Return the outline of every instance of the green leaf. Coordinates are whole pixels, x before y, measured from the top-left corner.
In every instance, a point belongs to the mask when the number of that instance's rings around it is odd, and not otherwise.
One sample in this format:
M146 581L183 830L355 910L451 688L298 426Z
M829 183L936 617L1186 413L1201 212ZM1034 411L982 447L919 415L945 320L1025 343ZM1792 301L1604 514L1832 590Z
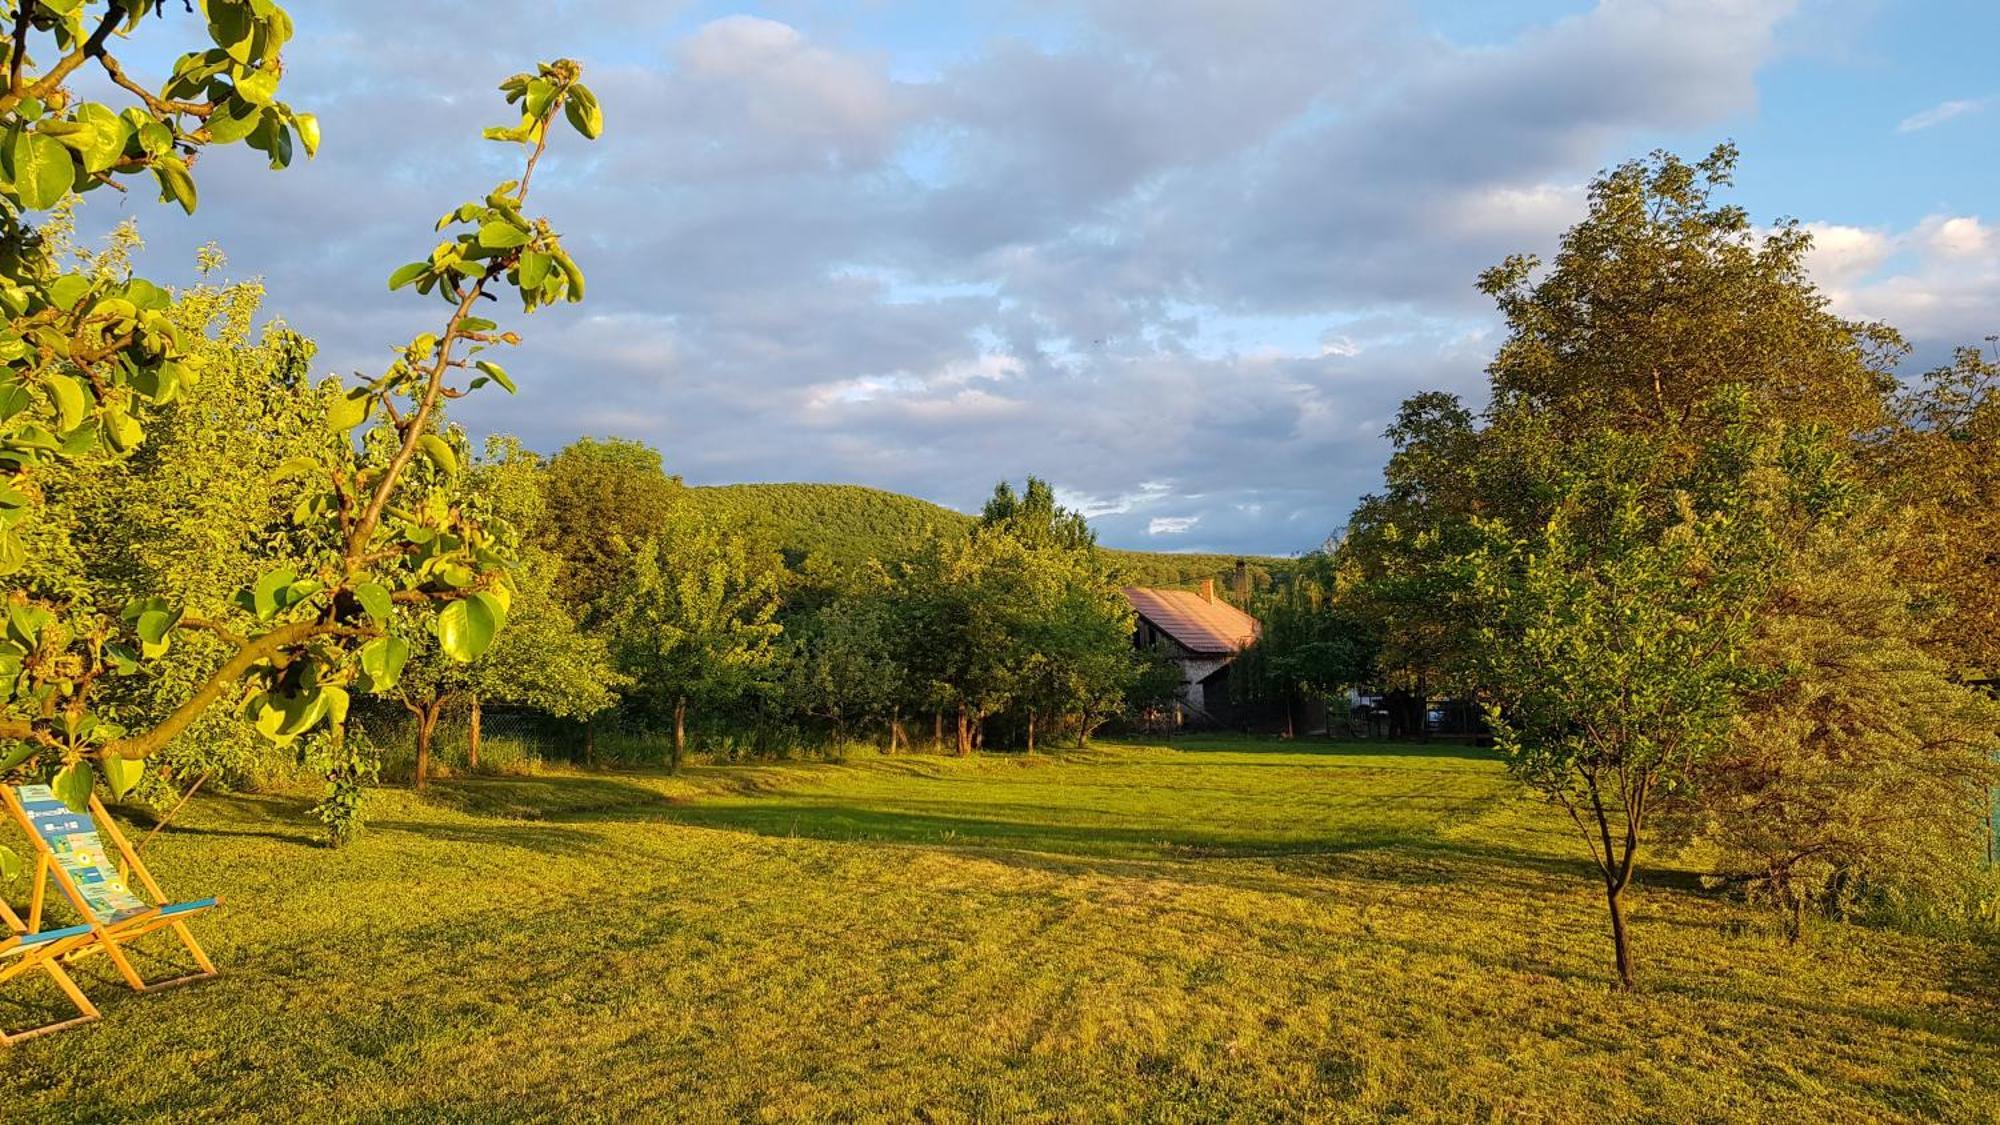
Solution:
M477 241L481 247L490 251L500 251L525 245L529 240L529 233L510 223L502 220L492 220L482 224L477 235Z
M75 170L68 147L51 137L27 130L15 132L9 152L13 169L15 194L25 208L32 210L48 210L68 195L75 181Z
M294 572L283 567L270 570L259 576L252 590L252 604L255 615L261 620L269 620L280 608L280 592L289 588L296 579Z
M219 144L233 144L251 135L260 125L264 112L263 106L243 96L240 87L238 93L223 100L207 120L205 126L213 142Z
M51 782L54 795L73 811L81 813L87 810L94 778L91 766L85 761L76 761L59 770Z
M364 389L359 388L335 398L328 410L328 427L337 432L345 433L365 421L372 409L373 400Z
M372 582L364 582L354 587L353 594L364 610L378 623L385 623L389 620L393 607L391 595L382 585Z
M391 291L395 291L417 280L431 270L430 262L413 262L396 269L389 278L388 286Z
M503 368L496 364L489 361L480 360L475 362L478 369L504 388L510 394L516 393L517 388Z
M0 878L10 882L19 877L23 867L23 863L19 855L6 846L0 846Z
M594 95L580 84L573 85L564 106L565 115L570 124L587 139L595 140L602 134L604 122L600 105Z
M120 159L131 136L131 126L107 107L94 103L85 103L76 110L76 120L87 127L87 131L71 143L78 153L85 171L94 173L108 170Z
M523 253L518 261L519 275L519 285L524 289L535 289L540 287L548 275L553 263L549 255L540 251L530 250Z
M293 115L293 124L309 159L315 157L320 143L320 127L315 115L307 113Z
M439 614L435 628L441 649L452 659L461 663L469 663L485 653L504 622L504 612L497 601L484 592L452 603Z
M277 483L294 477L315 475L322 467L318 458L306 454L288 459L272 472L266 480L270 483Z
M39 743L27 742L20 742L0 755L0 771L10 770L35 756L43 748Z
M161 185L161 201L178 203L186 213L193 214L197 205L196 187L185 163L177 157L158 156L153 166L153 170Z
M58 416L57 428L64 433L73 430L82 424L87 404L85 393L81 382L73 377L61 374L49 374L44 380L56 407Z
M122 798L138 784L145 772L145 764L142 760L125 758L114 754L103 756L100 763L107 782L115 798Z
M115 451L122 453L127 452L139 445L144 440L144 430L140 423L128 413L122 410L112 409L105 412L103 422L106 437Z
M419 438L419 444L426 456L435 463L440 470L449 476L457 475L458 469L458 461L449 444L437 435L426 433Z
M279 79L275 71L260 69L243 74L235 80L235 94L253 105L261 106L268 105L275 97Z
M409 656L410 647L407 641L395 636L385 636L369 642L358 651L360 667L369 681L367 691L380 692L393 688Z

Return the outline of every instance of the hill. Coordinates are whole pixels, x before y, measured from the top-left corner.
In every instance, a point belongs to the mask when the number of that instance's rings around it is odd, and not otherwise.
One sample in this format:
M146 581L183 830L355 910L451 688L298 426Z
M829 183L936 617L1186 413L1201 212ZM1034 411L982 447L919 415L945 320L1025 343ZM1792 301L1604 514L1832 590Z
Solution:
M763 483L689 487L688 499L713 518L763 539L795 565L810 554L847 567L894 554L904 545L938 531L961 531L973 525L973 517L918 498L858 485L803 483ZM1106 548L1127 582L1150 586L1191 586L1211 577L1227 590L1238 558L1245 560L1253 588L1262 589L1290 566L1287 559L1264 556L1143 552Z

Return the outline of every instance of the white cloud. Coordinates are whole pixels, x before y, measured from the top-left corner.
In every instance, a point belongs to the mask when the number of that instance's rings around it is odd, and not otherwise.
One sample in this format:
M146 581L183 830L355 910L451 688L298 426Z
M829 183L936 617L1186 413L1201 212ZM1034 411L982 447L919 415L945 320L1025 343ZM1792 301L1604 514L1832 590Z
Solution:
M323 367L379 366L387 343L425 327L427 308L381 285L390 269L427 249L436 213L507 175L500 150L475 138L506 111L488 85L529 57L582 57L609 121L595 146L561 136L537 175L532 207L548 210L590 278L590 302L521 323L529 342L509 363L521 395L471 395L452 412L475 430L513 430L541 449L605 430L654 442L689 480L850 479L971 509L997 480L1036 472L1085 505L1107 543L1285 552L1315 546L1379 478L1383 427L1404 395L1433 386L1477 394L1494 322L1472 279L1507 252L1542 250L1580 213L1588 175L1675 130L1709 130L1750 109L1791 0L1615 0L1475 48L1445 41L1404 0L1081 0L1036 7L1036 36L996 34L916 68L853 38L852 24L788 4L797 24L737 15L689 26L683 4L566 4L557 30L526 0L491 0L476 38L448 33L448 6L357 0L296 8L301 30L287 58L287 100L320 113L327 142L318 161L272 176L241 152L205 158L198 221L100 193L83 211L86 231L128 212L143 215L159 276L217 237L241 274L267 278L271 308L321 340ZM1820 251L1845 300L1890 295L1866 285L1913 235L1859 232ZM1982 270L1993 251L1985 227L1940 224L1924 236L1932 290ZM1244 325L1219 348L1203 325ZM338 237L300 238L301 221Z
M1925 130L1966 114L1983 109L1987 99L1958 99L1949 100L1904 118L1897 126L1897 133L1908 133Z
M1827 292L1833 308L1844 316L1887 321L1934 352L1951 345L1973 343L2000 330L2000 239L1976 217L1933 215L1902 231L1871 231L1815 224L1814 277Z

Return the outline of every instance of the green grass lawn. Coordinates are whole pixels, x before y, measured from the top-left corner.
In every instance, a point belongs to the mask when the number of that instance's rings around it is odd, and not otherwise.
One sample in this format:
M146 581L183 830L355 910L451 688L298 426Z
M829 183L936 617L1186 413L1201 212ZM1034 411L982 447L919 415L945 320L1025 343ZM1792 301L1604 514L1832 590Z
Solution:
M44 1122L164 1116L251 1120L1191 1120L1246 1119L1764 1120L2000 1119L2000 960L1992 946L1837 925L1792 948L1755 911L1703 893L1687 872L1658 869L1632 902L1644 991L1612 995L1602 905L1563 821L1519 795L1490 755L1452 748L1299 746L1238 740L1114 747L1039 759L868 758L845 765L779 765L468 780L437 785L428 802L394 790L376 795L366 836L340 853L318 847L302 795L200 797L148 852L170 891L227 896L225 909L198 926L224 977L149 997L120 992L96 959L84 974L106 1015L99 1025L25 1043L0 1058L0 1119Z

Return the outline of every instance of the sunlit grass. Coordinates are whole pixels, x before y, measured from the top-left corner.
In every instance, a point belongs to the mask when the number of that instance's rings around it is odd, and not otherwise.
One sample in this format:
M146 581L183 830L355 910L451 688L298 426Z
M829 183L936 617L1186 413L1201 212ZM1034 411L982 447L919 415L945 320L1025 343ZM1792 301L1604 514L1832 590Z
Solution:
M54 1122L175 1114L251 1119L880 1119L1555 1118L1993 1119L2000 1111L2000 1039L1993 949L1841 925L1790 948L1753 911L1704 894L1685 873L1661 871L1633 903L1644 992L1611 995L1601 907L1562 823L1520 797L1492 758L1455 748L1289 746L1240 740L1115 748L1036 759L857 758L848 763L693 768L686 773L564 774L450 781L425 804L400 791L378 794L368 834L343 853L316 848L301 796L200 798L153 846L153 866L171 888L230 900L201 930L226 976L158 997L121 994L93 967L104 1023L16 1048L0 1064L6 1118Z

